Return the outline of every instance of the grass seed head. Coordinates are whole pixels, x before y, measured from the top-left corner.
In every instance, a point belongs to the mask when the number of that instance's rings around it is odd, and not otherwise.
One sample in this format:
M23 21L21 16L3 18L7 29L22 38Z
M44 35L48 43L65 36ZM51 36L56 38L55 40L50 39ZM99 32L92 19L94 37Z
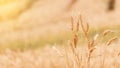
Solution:
M79 30L79 22L78 20L76 27L76 32L80 31Z
M92 47L89 52L91 53L97 48L94 47Z
M116 40L118 39L118 37L114 37L107 42L107 46L108 46Z
M78 37L75 33L74 38L74 47L76 48L78 41Z
M95 42L99 36L99 34L96 34L93 39Z
M106 30L103 32L103 36L105 36L112 32L111 30Z

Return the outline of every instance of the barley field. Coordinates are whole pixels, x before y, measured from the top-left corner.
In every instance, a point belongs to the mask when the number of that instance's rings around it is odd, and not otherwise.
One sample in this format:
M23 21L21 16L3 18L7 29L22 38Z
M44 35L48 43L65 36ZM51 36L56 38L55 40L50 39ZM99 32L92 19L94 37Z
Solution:
M113 10L108 10L110 0L0 0L0 68L119 68L120 66L120 18L120 12L119 14L120 8L120 2L119 0L115 0L115 5Z

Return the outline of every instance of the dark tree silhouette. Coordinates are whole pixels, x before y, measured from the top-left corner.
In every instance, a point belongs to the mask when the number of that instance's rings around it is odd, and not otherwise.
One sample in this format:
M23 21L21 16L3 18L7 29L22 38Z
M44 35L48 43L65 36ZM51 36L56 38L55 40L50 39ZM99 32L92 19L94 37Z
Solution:
M110 0L108 4L108 11L113 11L115 8L115 0Z

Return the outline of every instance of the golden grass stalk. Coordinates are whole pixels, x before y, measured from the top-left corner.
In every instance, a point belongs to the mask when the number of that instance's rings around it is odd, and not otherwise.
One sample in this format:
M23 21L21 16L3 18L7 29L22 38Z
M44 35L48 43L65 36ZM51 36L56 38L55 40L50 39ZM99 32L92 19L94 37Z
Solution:
M90 65L92 64L90 64L92 52L95 50L94 43L99 35L96 35L92 41L90 41L90 38L88 33L89 31L89 24L87 22L86 25L84 25L82 19L81 14L79 17L79 20L82 30L87 41L88 51L89 51L88 54L88 58L87 65L88 63L88 68L90 68ZM86 26L86 27L85 28L85 26Z
M79 56L77 52L75 46L74 48L74 44L71 43L70 45L72 53L73 54L75 58L75 62L77 63L77 67L80 68L81 65L80 62Z
M66 61L67 65L66 63L66 68L70 68L69 58L68 53L66 47L63 49L65 49L65 53Z
M87 41L88 45L88 49L90 49L90 41L88 33L89 29L89 27L88 23L86 28L87 28L85 31L85 26L83 24L82 18L80 14L79 19L79 21L83 32Z
M72 52L72 54L73 54L75 58L75 62L77 63L78 67L78 68L83 67L82 64L82 58L80 61L79 57L79 53L78 55L76 48L77 48L78 39L78 35L79 27L81 27L82 31L87 42L88 53L87 54L87 68L91 68L92 66L91 67L92 63L91 65L91 59L93 51L95 51L96 47L95 49L96 43L96 42L98 38L98 37L101 35L97 34L91 39L89 35L89 30L90 28L88 23L83 23L82 18L82 17L80 14L77 19L79 20L76 22L76 25L75 23L74 19L75 20L72 16L71 19L71 25L72 29L71 30L73 34L73 36L72 40L70 44L70 48ZM106 45L108 46L113 42L119 38L116 37L114 37L108 41ZM102 64L101 62L101 67L105 67L105 57L107 56L103 55ZM104 31L102 36L105 36L112 32L111 30L108 30ZM106 48L104 52L105 54L106 50Z
M74 21L74 19L75 18L71 17L71 30L73 34L73 38L71 42L70 43L70 48L74 57L75 57L75 62L77 63L77 67L80 68L81 65L80 62L79 56L76 49L78 41L78 37L79 25L79 20L76 24ZM75 28L74 26L75 23Z
M71 17L71 30L73 34L73 41L72 41L75 48L76 48L78 41L78 36L79 26L79 22L77 22L77 23L74 28L74 23L75 25L73 17Z

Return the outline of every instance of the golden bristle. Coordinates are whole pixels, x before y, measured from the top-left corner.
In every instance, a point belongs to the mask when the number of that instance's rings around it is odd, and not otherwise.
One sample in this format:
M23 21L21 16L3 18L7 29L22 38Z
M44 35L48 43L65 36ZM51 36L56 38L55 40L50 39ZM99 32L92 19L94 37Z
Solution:
M114 37L107 42L107 46L108 46L113 42L118 39L118 37Z
M103 32L103 36L105 36L112 32L111 30L106 30Z
M72 16L71 18L71 28L72 32L74 28L74 21Z
M89 30L89 25L90 24L86 23L86 32L90 31Z
M79 29L79 22L78 20L76 27L76 30L78 33Z
M74 47L76 48L78 41L78 37L75 33L74 38Z

